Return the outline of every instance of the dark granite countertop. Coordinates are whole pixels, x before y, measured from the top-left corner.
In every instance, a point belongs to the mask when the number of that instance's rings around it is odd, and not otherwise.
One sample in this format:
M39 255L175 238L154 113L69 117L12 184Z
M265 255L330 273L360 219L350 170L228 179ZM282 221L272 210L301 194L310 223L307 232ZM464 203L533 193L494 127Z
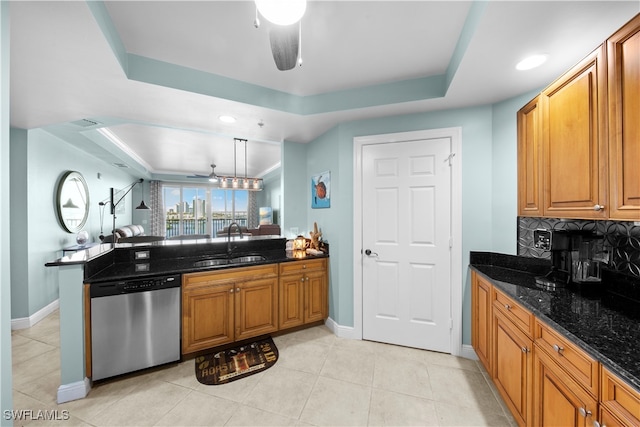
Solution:
M328 254L311 255L307 254L299 255L286 250L286 238L259 236L246 238L235 237L228 243L226 239L204 239L173 242L167 241L143 245L117 244L116 248L86 261L84 269L84 283L100 283L110 281L135 280L160 276L235 268L294 261L296 260L328 257ZM263 259L247 262L232 262L231 259L259 254ZM214 259L219 262L214 265L198 265L199 262Z
M514 256L481 252L471 252L470 267L479 273L499 289L532 311L534 315L566 337L640 392L640 315L637 294L640 284L634 279L624 276L603 274L603 282L582 287L572 286L549 291L538 288L535 283L535 277L549 272L549 261Z

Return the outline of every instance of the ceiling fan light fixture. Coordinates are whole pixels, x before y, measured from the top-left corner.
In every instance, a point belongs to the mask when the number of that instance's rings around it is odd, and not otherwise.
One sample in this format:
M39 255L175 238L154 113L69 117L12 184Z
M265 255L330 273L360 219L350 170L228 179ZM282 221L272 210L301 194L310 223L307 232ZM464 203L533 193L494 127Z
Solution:
M299 21L306 11L306 0L255 0L256 7L262 16L269 21L275 24L284 26L293 24Z

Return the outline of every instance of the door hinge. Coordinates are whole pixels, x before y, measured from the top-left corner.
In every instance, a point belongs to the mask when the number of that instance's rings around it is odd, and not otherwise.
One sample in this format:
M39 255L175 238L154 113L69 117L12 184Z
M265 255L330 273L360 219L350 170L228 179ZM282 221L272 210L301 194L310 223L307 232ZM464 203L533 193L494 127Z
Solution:
M451 166L452 166L453 157L455 156L455 153L450 153L445 160L446 161L448 161L450 167Z
M452 330L453 328L453 323L451 318L449 318L449 329Z
M453 246L453 237L450 237L449 240L449 248L451 249Z

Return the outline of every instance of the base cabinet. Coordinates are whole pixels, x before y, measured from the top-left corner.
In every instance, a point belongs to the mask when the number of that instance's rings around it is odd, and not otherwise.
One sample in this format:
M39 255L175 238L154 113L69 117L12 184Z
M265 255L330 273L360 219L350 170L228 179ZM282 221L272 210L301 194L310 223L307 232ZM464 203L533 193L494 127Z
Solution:
M316 260L309 260L297 261L280 264L279 297L279 329L285 329L310 323L325 319L328 315L327 262L326 258Z
M494 359L492 378L496 387L514 416L519 425L524 427L530 425L530 397L532 362L531 352L532 346L532 339L525 334L509 319L499 310L494 309L493 316L493 327Z
M598 413L597 400L588 393L572 378L550 357L542 350L537 347L534 353L533 412L533 426L592 427Z
M472 271L472 345L479 359L489 374L492 370L491 347L491 292L492 286L485 280L476 273Z
M601 426L613 427L614 426L640 426L640 393L627 385L616 376L602 366L601 371L600 417L599 421Z
M277 264L212 272L192 273L183 275L182 294L182 353L187 354L240 340L274 332L278 329L277 295L278 285Z

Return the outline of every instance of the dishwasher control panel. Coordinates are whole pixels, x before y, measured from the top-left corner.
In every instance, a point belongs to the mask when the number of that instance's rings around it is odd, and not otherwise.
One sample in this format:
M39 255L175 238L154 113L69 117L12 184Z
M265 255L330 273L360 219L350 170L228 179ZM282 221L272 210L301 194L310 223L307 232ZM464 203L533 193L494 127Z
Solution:
M129 293L158 290L167 288L178 287L181 285L181 275L171 275L167 276L153 277L142 279L125 280L101 283L95 283L91 285L91 298Z

